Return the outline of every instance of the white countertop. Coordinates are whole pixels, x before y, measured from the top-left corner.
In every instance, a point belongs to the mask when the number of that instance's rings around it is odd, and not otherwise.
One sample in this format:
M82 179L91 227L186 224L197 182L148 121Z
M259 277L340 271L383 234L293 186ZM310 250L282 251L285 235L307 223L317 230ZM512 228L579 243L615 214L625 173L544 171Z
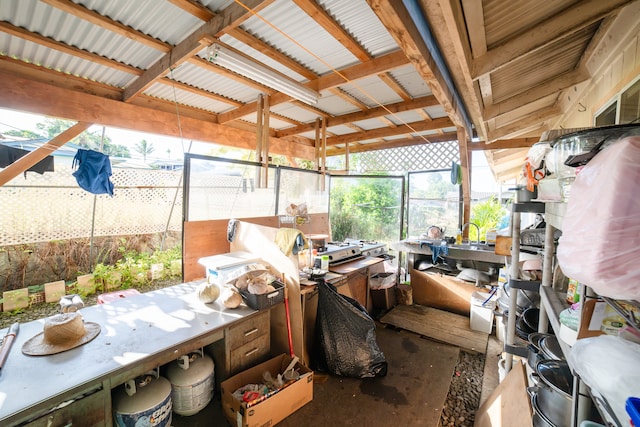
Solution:
M26 341L43 330L45 319L22 324L6 361L0 372L0 425L6 419L63 393L71 391L83 385L98 384L116 374L121 374L159 353L177 351L175 347L195 339L204 338L232 323L257 312L243 304L238 309L227 309L219 301L206 305L198 299L195 291L199 282L190 282L81 309L84 320L97 323L101 326L101 332L93 341L65 352L47 356L26 356L20 350ZM9 330L0 330L0 338ZM176 359L182 354L175 354Z

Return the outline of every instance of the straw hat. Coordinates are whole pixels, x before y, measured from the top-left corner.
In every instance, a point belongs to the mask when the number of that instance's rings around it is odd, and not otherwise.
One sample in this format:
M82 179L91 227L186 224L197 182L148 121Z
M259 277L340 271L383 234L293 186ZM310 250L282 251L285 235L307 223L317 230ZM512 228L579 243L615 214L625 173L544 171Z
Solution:
M100 332L100 326L92 322L84 322L80 313L76 312L70 312L56 315L49 318L45 321L43 332L36 335L23 344L22 350L23 354L37 356L54 354L66 351L86 343L94 339Z

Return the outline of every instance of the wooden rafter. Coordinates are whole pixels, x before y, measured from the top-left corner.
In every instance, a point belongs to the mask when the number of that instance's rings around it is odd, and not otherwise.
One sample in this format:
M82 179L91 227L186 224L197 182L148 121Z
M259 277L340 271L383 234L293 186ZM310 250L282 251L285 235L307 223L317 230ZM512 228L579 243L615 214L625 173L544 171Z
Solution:
M371 57L367 51L337 22L314 0L293 0L295 4L303 10L321 26L333 37L337 40L357 58L362 62L368 61Z
M114 33L135 41L162 52L169 52L171 49L171 45L154 38L123 24L108 18L79 4L75 3L70 0L42 0L42 2L50 5L79 18L106 29Z
M184 40L175 46L160 59L152 65L137 79L125 89L123 98L124 102L142 92L157 80L162 77L168 72L170 68L175 67L194 55L206 45L209 37L216 37L223 32L240 24L248 17L248 13L246 9L239 5L233 3L193 32ZM271 3L272 0L246 0L245 5L252 9L259 9Z
M339 85L351 80L357 80L368 76L373 73L384 72L407 64L407 59L401 51L397 51L374 58L367 62L351 66L337 72L320 77L315 80L306 83L306 86L317 91L325 90ZM255 102L246 105L235 110L218 115L221 123L237 119L246 115L255 113L256 109ZM292 100L289 96L279 93L272 96L271 105L273 106Z
M530 130L541 126L544 121L551 119L561 113L559 106L552 106L550 107L544 108L508 125L502 126L491 132L490 133L490 140L505 138L515 135L521 135L526 133Z
M532 137L528 138L520 138L497 140L493 142L489 143L473 143L469 144L470 150L475 151L509 149L529 147L538 142L539 142L539 137Z
M437 105L437 100L431 95L410 100L386 105L383 107L374 107L364 111L360 111L339 116L328 118L328 127L335 126L351 122L355 122L372 118L380 117L388 114L414 110L418 110L425 107ZM314 123L308 123L292 128L284 129L277 132L278 136L282 137L311 131L314 127Z
M485 108L484 115L485 120L493 119L502 114L507 113L550 95L560 92L560 91L585 81L591 77L585 67L559 76L551 80L530 88L523 92L509 98L496 104L490 105Z
M442 118L435 119L430 122L420 121L408 123L411 128L405 125L394 128L388 128L388 127L342 135L330 138L327 139L327 145L331 146L348 142L362 141L364 140L380 138L426 131L454 126L452 122L447 116Z

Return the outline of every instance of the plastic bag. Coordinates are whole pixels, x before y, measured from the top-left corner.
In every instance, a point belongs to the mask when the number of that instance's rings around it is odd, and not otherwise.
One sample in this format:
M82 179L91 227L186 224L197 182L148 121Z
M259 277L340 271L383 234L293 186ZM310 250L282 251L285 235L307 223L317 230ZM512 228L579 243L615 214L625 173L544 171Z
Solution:
M597 337L581 339L576 341L569 356L569 361L575 372L590 387L604 396L623 426L629 425L629 417L626 413L625 402L628 397L640 395L640 345L615 336L603 335Z
M318 309L316 323L316 370L326 371L339 376L359 378L380 377L385 376L387 372L387 363L384 355L377 344L374 322L363 307L353 299L339 294L334 286L324 281L318 281L319 292Z
M559 240L557 255L560 266L565 275L588 285L601 295L619 299L640 299L640 269L636 266L640 253L640 199L637 186L640 181L640 137L627 137L609 146L594 157L577 176L571 188L571 192L563 222L563 233Z

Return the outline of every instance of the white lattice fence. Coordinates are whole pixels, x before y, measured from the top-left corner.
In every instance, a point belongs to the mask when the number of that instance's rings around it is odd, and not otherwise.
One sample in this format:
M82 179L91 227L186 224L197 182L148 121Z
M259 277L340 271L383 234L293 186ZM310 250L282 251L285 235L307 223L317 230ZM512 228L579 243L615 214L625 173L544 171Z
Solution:
M359 159L356 165L358 172L364 173L377 172L382 171L403 174L407 171L411 171L445 169L450 168L452 160L459 161L459 149L457 141L427 144L381 150L366 152L359 154Z
M69 167L56 166L56 171L41 175L27 171L26 179L22 174L0 188L0 246L86 237L90 236L93 222L95 236L144 234L164 231L167 226L170 231L180 231L182 219L182 188L180 179L182 171L127 169L114 168L112 180L115 186L114 196L102 195L95 196L79 187Z

